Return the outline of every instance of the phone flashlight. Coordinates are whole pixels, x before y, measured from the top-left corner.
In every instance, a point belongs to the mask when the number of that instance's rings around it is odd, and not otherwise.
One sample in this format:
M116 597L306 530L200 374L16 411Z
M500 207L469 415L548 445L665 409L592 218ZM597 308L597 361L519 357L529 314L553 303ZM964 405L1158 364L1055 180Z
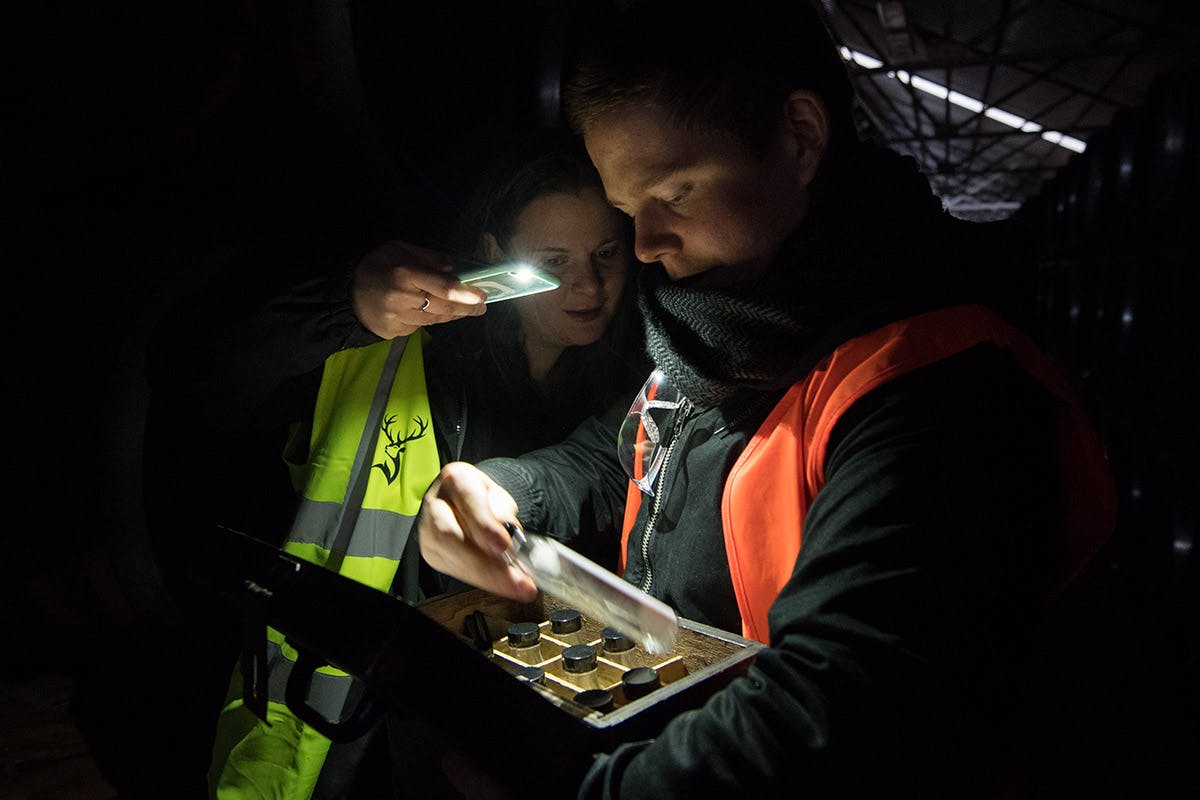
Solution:
M458 274L458 278L462 283L484 290L487 303L513 299L559 288L560 282L558 278L536 268L527 262L511 261L472 269Z

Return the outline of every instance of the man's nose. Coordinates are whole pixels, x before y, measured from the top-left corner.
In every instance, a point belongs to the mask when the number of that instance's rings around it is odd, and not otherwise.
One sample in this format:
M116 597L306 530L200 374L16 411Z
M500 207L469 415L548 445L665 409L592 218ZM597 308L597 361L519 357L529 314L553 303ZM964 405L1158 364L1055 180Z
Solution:
M664 256L678 252L681 248L681 240L662 211L649 208L636 215L634 222L635 235L634 252L637 259L644 263L652 263L661 260Z

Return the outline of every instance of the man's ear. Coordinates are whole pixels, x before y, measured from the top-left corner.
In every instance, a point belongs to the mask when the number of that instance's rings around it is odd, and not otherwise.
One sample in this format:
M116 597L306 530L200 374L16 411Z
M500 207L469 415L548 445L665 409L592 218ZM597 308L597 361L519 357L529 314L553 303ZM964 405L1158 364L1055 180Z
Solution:
M502 260L504 255L495 236L489 232L485 232L483 238L483 242L487 260L493 264Z
M789 143L793 146L799 179L807 187L814 178L827 150L831 135L829 115L825 103L819 96L808 90L793 90L785 101L784 113Z

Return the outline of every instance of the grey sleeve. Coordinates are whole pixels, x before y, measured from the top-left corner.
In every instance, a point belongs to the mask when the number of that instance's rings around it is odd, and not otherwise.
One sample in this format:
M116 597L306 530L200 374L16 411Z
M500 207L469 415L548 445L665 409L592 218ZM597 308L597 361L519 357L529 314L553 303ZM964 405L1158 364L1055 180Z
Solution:
M616 435L629 401L623 397L603 414L583 421L564 442L534 451L517 458L484 459L477 466L508 491L518 503L520 521L527 529L550 534L608 567L615 563L628 479L617 460Z

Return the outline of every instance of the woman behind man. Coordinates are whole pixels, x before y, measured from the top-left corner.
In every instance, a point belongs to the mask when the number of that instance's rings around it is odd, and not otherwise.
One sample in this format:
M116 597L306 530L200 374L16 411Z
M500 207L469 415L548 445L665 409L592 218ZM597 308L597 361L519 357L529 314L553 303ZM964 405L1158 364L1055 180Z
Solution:
M593 166L577 142L552 136L518 146L499 159L469 205L467 230L474 237L461 248L488 263L519 259L560 280L560 289L488 305L488 313L433 330L430 373L438 373L437 360L457 352L465 357L466 382L478 413L473 447L495 455L516 454L563 440L580 421L640 384L647 369L632 277L631 230L627 219L608 204Z
M283 545L299 501L310 501L295 477L314 466L313 448L330 366L407 334L406 358L423 353L428 415L437 462L515 454L557 441L614 395L626 396L647 371L640 326L632 311L628 229L604 199L598 177L577 144L551 136L504 158L472 207L475 221L462 236L477 259L523 258L556 275L560 290L483 307L481 294L455 281L453 258L395 242L385 243L359 259L350 277L328 277L330 264L347 263L342 251L305 242L271 242L254 249L164 318L150 344L146 369L152 392L146 452L148 530L168 588L180 617L149 645L156 663L174 664L170 695L159 699L175 721L172 737L136 737L145 751L124 748L107 770L122 793L191 796L255 797L254 784L285 786L276 796L308 798L317 786L321 797L375 796L389 776L383 762L364 763L368 741L353 742L284 772L262 760L238 733L264 730L243 708L221 713L224 742L240 747L237 768L224 770L227 747L216 748L207 791L204 778L218 715L240 644L237 609L218 609L184 573L206 572L197 552L216 524L225 525ZM390 587L410 601L446 585L421 562L410 539ZM316 264L323 276L265 300L266 260ZM110 685L82 688L95 719L93 736L135 739L105 728L124 718L101 699L124 694ZM127 670L121 673L145 695L145 682ZM428 485L437 468L407 480ZM242 717L230 737L229 714ZM373 482L385 471L368 468ZM281 448L292 467L280 463Z

